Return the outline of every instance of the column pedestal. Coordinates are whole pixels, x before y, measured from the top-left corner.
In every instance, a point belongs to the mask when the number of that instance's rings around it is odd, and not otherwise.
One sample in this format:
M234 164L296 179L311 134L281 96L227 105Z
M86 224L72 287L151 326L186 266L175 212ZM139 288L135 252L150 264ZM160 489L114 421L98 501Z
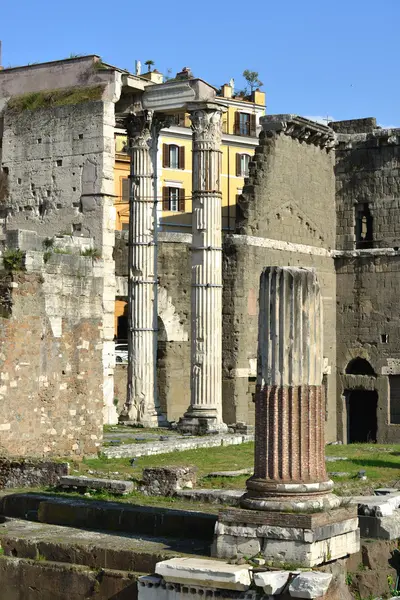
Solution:
M241 500L242 510L222 511L216 526L213 553L220 558L228 558L238 555L254 556L260 553L268 560L278 563L293 562L303 566L313 566L343 557L359 550L359 531L356 509L340 508L341 500L332 493L333 482L328 479L325 466L324 419L324 403L322 383L323 342L322 333L322 306L319 286L314 270L288 267L269 267L264 269L260 281L260 297L255 430L255 454L254 475L246 481L247 490Z

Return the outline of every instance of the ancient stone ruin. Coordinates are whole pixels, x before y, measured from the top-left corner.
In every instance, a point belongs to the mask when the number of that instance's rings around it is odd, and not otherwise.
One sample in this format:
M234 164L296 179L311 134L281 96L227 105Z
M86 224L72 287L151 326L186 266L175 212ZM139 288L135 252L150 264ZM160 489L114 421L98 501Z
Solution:
M266 267L260 277L260 298L255 433L255 454L254 475L247 480L247 491L240 502L243 509L222 512L215 533L214 556L226 558L241 555L255 555L259 553L269 560L293 561L308 566L321 564L359 551L359 536L357 514L355 509L340 509L340 499L331 493L333 482L328 479L325 466L323 375L323 360L322 356L323 332L322 304L319 284L314 270L289 267Z

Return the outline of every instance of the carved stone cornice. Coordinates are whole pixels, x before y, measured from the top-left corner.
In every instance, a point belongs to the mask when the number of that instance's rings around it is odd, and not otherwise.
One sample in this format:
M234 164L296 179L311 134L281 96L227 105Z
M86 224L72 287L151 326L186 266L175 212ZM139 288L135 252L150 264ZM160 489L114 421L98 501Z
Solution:
M324 148L328 151L335 147L336 141L336 136L333 130L329 127L308 119L296 115L286 114L270 115L262 117L260 120L264 133L266 137L271 137L282 134L286 135L303 142Z
M215 150L219 150L221 144L222 134L222 114L225 112L224 107L211 103L197 105L195 104L188 106L190 120L193 133L193 145L200 144L204 147Z

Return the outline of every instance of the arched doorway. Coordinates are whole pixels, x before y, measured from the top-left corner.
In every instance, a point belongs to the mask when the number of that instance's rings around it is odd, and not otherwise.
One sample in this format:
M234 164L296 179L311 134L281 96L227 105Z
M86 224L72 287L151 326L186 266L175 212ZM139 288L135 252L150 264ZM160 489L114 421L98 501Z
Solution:
M352 386L351 377L347 378L347 382L351 385L344 393L346 401L347 417L347 439L348 443L352 443L377 442L377 416L378 394L374 388L373 378L376 378L376 374L373 368L369 362L361 357L357 357L350 361L347 366L345 371L346 375L358 376L354 378L354 387Z
M377 412L378 394L375 390L352 389L354 390L346 390L345 393L347 407L348 425L348 443L353 443L376 442L377 438Z

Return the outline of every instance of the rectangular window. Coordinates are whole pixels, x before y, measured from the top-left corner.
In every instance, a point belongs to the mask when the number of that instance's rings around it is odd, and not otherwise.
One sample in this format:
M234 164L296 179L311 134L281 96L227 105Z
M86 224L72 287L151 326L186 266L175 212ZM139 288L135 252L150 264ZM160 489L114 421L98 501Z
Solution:
M185 212L185 191L183 188L171 187L163 187L163 211L181 212Z
M245 113L239 112L235 112L235 121L234 134L242 136L257 136L256 125L257 123L256 114Z
M250 155L237 153L236 156L236 175L242 177L248 177L249 173L249 171Z
M122 178L121 183L121 198L122 202L129 202L129 178Z
M185 150L184 146L179 146L175 144L163 144L163 151L162 164L163 168L181 169L185 169Z
M169 196L169 210L174 212L178 212L179 200L179 189L177 188L171 188L173 187L169 188L170 195Z
M170 145L169 148L169 164L170 168L177 169L179 168L179 150L178 146L174 145Z
M248 136L250 135L250 114L244 113L239 113L239 135Z
M400 424L400 375L389 375L390 400L390 424Z

